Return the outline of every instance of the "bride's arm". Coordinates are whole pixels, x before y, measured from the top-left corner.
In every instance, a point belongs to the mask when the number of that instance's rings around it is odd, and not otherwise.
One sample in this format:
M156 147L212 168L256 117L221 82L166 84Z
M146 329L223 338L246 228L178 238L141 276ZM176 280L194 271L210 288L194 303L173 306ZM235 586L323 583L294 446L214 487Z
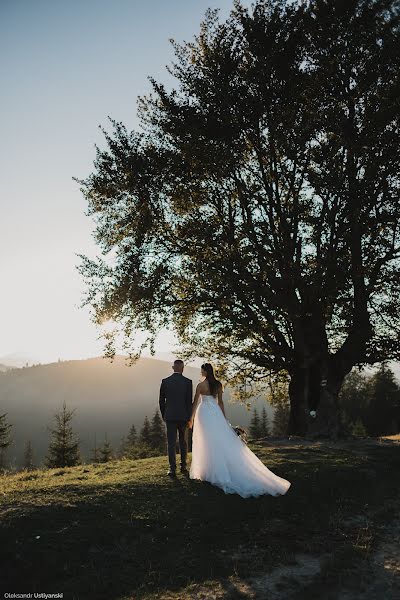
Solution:
M224 403L222 397L222 393L223 393L222 389L222 385L221 384L218 388L218 404L225 418L226 418L224 406Z
M200 389L201 383L199 383L196 388L196 390L194 400L192 406L192 413L191 418L189 422L190 429L193 425L194 418L197 408L199 402L199 398L201 391Z

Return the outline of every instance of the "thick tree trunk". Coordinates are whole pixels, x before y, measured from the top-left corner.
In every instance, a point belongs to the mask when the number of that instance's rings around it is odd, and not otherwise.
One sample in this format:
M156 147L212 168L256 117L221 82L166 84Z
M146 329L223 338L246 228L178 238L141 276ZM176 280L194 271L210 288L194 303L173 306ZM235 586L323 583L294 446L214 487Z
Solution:
M329 354L324 314L317 302L313 307L311 301L305 315L294 322L294 331L295 351L289 371L290 379L289 389L290 409L290 415L287 432L289 435L336 438L342 434L338 405L338 395L345 376L356 362L357 357L361 355L361 349L352 342L353 335L347 345L346 352L343 345L342 350L333 355Z
M319 398L317 403L310 410L315 410L316 416L308 415L308 427L307 436L314 437L326 437L336 439L341 435L342 431L339 415L338 400L338 395L343 381L343 377L336 374L330 373L326 378L322 377L319 382Z
M288 430L288 435L337 438L342 434L342 430L339 416L338 403L338 396L345 374L334 369L329 363L329 356L324 360L317 361L306 367L292 369L289 387L290 411Z
M290 375L289 391L290 409L290 413L287 433L290 435L304 436L307 431L307 416L306 411L307 407L308 387L308 373L306 368L294 368Z

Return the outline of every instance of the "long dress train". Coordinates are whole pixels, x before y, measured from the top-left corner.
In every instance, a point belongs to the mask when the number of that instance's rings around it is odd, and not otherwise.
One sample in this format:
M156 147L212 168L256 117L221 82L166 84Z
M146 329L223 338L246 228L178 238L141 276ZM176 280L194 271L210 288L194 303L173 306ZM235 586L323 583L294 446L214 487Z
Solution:
M224 493L236 493L244 498L266 494L277 496L285 494L288 490L291 483L270 471L239 437L224 416L215 397L211 395L201 395L194 420L192 440L192 461L190 469L190 478L206 481L223 489Z

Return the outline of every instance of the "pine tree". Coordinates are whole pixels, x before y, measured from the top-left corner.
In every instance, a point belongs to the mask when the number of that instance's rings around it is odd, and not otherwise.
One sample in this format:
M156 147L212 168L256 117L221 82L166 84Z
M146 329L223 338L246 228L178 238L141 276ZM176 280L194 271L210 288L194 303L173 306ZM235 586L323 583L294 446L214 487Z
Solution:
M269 420L266 409L264 405L262 412L260 427L260 436L262 437L266 437L270 435L270 431Z
M346 376L339 395L339 408L342 425L351 431L352 426L360 419L363 423L366 418L371 389L371 385L370 378L365 375L362 371L354 369Z
M147 446L151 447L151 429L149 420L146 414L144 421L140 434L140 443Z
M137 443L137 433L136 428L134 424L132 424L127 437L127 443L129 447L134 447Z
M121 436L119 447L116 456L119 458L127 457L130 458L135 458L137 454L138 439L136 427L133 423L130 428L127 436Z
M100 462L100 458L99 449L97 445L97 441L96 434L95 432L94 442L94 446L92 450L91 462L94 463L98 463Z
M105 434L105 439L103 444L100 448L99 450L100 456L100 461L101 463L105 463L111 461L113 457L113 453L111 445L107 438L107 434Z
M399 401L400 392L400 388L395 379L393 372L388 368L387 364L382 363L378 370L370 379L370 401L367 409L366 424L369 435L376 436L396 433L397 426L396 422L397 418L397 405Z
M354 436L362 438L367 436L367 432L365 427L361 419L357 419L357 420L353 425L352 423L351 432Z
M33 470L35 467L33 457L33 450L31 440L27 440L25 447L24 453L24 457L23 468L29 470Z
M253 415L250 423L249 430L249 437L252 439L256 439L261 436L260 435L260 420L257 409L255 407L253 410Z
M75 410L68 410L64 400L62 410L55 414L56 428L48 428L52 435L52 438L49 447L48 454L45 459L46 466L50 468L59 467L66 467L81 464L81 460L79 448L79 440L72 431L71 422Z
M287 430L289 418L289 404L284 402L280 402L275 405L275 410L273 420L273 435L277 437L283 437L287 435Z
M150 431L151 447L161 452L165 451L165 446L166 442L164 426L159 413L158 409L156 409L150 427Z
M2 414L4 415L0 415L0 470L3 470L5 467L4 460L4 456L5 452L10 445L12 441L10 432L13 425L8 423L6 417L7 417L7 413Z
M118 449L116 455L119 459L129 456L129 447L126 436L122 436L120 440L119 448Z

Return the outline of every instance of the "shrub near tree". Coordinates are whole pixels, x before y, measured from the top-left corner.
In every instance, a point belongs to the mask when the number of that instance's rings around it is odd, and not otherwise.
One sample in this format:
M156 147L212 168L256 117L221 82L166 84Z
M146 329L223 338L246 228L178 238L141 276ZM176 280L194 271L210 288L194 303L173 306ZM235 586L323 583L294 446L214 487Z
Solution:
M361 419L357 419L357 420L351 427L351 432L354 436L358 437L363 438L367 436L367 432L365 427Z

